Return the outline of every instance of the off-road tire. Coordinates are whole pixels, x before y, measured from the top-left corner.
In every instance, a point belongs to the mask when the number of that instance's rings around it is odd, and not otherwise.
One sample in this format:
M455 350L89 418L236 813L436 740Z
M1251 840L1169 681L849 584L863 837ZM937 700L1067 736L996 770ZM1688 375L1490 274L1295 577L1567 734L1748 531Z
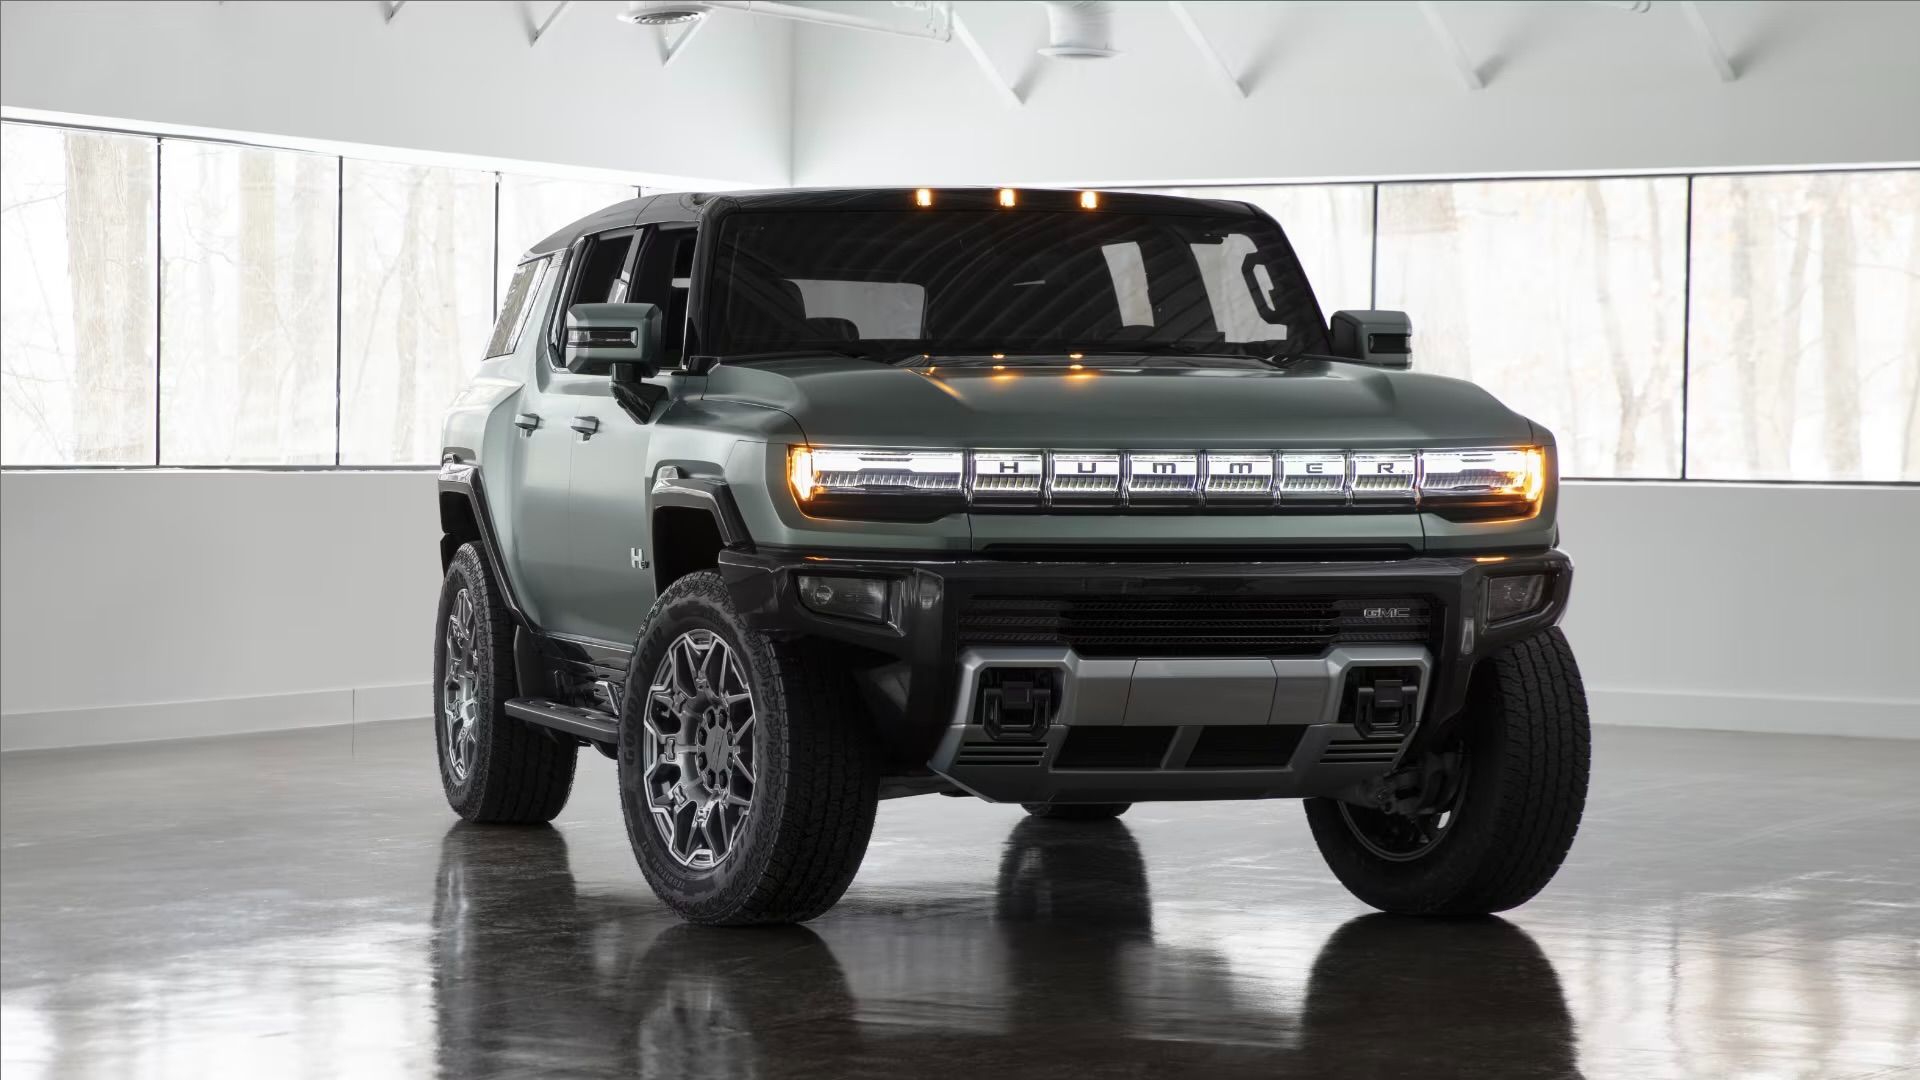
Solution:
M1508 910L1534 897L1556 874L1576 834L1584 805L1590 769L1589 719L1581 677L1569 646L1559 628L1551 628L1508 646L1478 664L1469 688L1462 733L1468 762L1456 820L1436 844L1406 862L1380 857L1360 840L1338 801L1328 798L1308 799L1305 809L1317 846L1332 872L1357 898L1383 911L1420 915L1478 915Z
M848 673L831 659L801 644L771 639L746 627L718 573L704 570L678 579L660 596L637 640L624 694L617 759L622 811L632 849L648 882L662 901L689 922L712 925L800 923L822 915L841 898L860 866L870 838L877 805L880 768L879 749ZM655 674L673 642L691 629L717 635L740 661L752 696L754 774L752 804L731 850L714 866L702 868L684 866L672 853L648 809L642 776L646 715Z
M1023 805L1024 810L1033 817L1060 821L1101 821L1117 818L1130 809L1132 803L1070 804L1045 804L1032 803Z
M505 713L504 704L518 693L513 661L514 624L503 604L500 592L477 545L469 543L460 547L449 564L437 609L434 655L434 729L441 780L450 807L466 821L488 824L528 824L552 821L567 804L575 772L578 748ZM464 778L458 777L449 759L447 697L442 691L448 677L449 622L458 596L465 590L476 613L472 647L477 702L472 760Z

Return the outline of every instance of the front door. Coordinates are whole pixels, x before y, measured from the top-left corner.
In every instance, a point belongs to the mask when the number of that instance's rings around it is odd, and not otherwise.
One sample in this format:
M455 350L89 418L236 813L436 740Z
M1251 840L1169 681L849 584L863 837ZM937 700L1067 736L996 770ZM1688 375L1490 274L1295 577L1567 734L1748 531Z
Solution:
M684 334L687 290L695 232L691 226L650 226L643 229L625 297L626 301L658 304L663 313L661 374L647 380L667 392L654 406L647 423L635 422L612 397L610 381L600 378L593 410L598 422L596 433L575 442L572 460L570 527L573 538L573 569L577 583L573 613L583 636L630 646L656 597L650 515L648 443L655 424L674 406L678 387L685 381L670 373L679 366Z

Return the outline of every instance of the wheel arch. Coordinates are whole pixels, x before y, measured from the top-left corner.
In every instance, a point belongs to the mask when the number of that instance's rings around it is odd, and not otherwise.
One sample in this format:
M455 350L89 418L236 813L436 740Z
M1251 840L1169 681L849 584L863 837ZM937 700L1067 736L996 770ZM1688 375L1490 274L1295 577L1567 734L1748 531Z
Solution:
M440 554L443 575L462 544L477 544L499 590L505 607L516 624L525 628L531 625L520 602L502 556L489 508L485 488L478 465L450 460L442 466L439 478L438 504L441 524Z
M651 533L654 550L653 569L657 593L664 593L674 582L690 573L718 568L718 557L724 550L752 550L752 543L728 485L724 481L680 476L677 469L663 469L652 491Z

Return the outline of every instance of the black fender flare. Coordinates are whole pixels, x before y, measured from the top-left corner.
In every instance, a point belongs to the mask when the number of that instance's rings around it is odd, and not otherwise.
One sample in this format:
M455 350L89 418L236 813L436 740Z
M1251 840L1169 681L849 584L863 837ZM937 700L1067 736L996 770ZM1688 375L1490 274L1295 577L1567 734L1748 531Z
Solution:
M720 480L684 476L678 467L667 466L660 469L650 493L650 511L665 507L676 507L706 511L713 517L723 545L728 550L753 551L753 544L728 483Z
M444 496L450 494L467 500L480 545L509 614L520 627L532 629L532 625L520 601L504 562L479 465L450 458L442 464L438 477L438 490L441 495L443 539L451 533L444 509ZM452 555L443 547L443 563Z

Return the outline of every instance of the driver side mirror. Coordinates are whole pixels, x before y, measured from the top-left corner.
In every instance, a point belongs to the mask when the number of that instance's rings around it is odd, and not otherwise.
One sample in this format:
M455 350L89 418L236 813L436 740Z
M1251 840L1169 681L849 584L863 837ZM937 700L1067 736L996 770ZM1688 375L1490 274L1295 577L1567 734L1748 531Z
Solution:
M1332 353L1339 357L1379 367L1406 369L1411 367L1411 322L1406 312L1386 310L1344 310L1334 313L1330 320Z
M633 364L642 378L657 373L661 344L663 317L657 304L643 303L584 303L571 306L566 315L564 362L566 369L577 374L611 374L616 364Z

